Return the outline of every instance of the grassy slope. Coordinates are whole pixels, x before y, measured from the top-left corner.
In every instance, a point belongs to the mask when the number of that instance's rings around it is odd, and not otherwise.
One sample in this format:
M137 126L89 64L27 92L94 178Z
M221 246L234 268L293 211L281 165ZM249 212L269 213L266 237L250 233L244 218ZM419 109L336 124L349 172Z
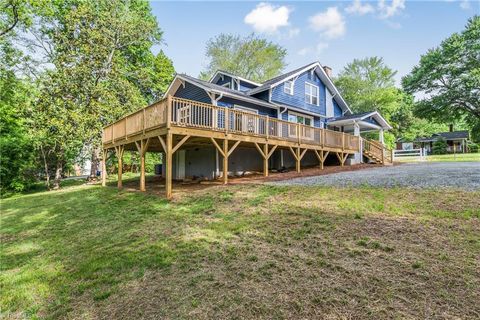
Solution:
M227 187L215 187L169 203L153 195L129 192L95 186L73 186L60 191L30 194L2 200L1 309L6 317L88 318L255 318L382 318L479 317L480 309L477 301L480 285L480 192L386 189L281 188L277 187L243 185Z

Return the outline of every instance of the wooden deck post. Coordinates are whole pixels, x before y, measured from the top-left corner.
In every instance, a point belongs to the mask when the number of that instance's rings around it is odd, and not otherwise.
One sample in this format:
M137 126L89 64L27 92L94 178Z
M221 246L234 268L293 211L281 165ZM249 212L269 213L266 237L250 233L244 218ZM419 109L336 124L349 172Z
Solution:
M298 146L296 149L296 170L299 174L301 170L301 162L300 153L300 149Z
M117 186L120 190L123 187L122 182L123 164L123 162L124 146L123 145L115 147L116 154L118 159L118 179Z
M165 183L166 191L166 198L171 200L172 196L172 157L173 153L172 151L173 141L173 137L172 133L168 132L167 134L166 145L165 156L166 154L166 169L165 167L166 177Z
M263 159L264 167L263 165L264 172L265 173L263 173L265 177L268 177L268 160L269 162L268 153L269 153L268 149L268 145L269 144L265 143L263 149Z
M322 150L321 149L319 153L318 150L314 150L315 153L319 161L320 165L320 169L323 170L324 168L324 162L329 153L329 151L326 151L326 152Z
M106 167L106 158L107 150L102 148L102 186L106 187L106 180L107 176Z
M137 141L135 143L137 147L137 149L140 155L140 191L146 191L145 182L145 156L148 149L149 141L150 143L150 138L146 138L148 139L141 139L139 144Z
M224 139L223 144L223 183L226 184L228 183L228 158L229 154L228 149L228 139Z

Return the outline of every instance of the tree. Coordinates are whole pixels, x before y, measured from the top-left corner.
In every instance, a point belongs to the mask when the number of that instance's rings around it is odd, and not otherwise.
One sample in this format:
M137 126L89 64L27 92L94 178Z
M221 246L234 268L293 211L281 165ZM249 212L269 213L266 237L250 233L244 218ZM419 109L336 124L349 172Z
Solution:
M0 80L0 185L2 194L8 189L17 191L21 191L27 188L33 181L34 176L31 171L34 159L33 140L29 135L27 127L23 117L23 110L18 106L24 106L29 105L33 96L34 88L27 82L17 77L14 71L14 67L19 61L21 57L21 53L6 41L0 40Z
M237 35L227 34L221 34L216 37L209 40L206 47L206 55L209 61L207 68L200 75L201 78L206 79L210 78L216 70L223 70L254 81L261 82L279 75L286 66L285 58L287 53L286 49L265 39L252 34L243 38Z
M171 63L162 52L155 57L150 51L153 45L161 42L162 34L147 2L139 0L135 1L118 0L114 1L72 1L56 3L41 17L39 31L42 35L35 38L47 42L38 46L49 49L47 53L50 62L54 67L42 81L40 112L48 116L38 117L38 121L45 121L43 126L54 127L56 130L45 132L55 143L57 158L57 171L61 171L65 160L63 153L68 154L79 147L76 141L80 140L92 150L91 176L95 177L98 166L101 143L102 127L131 111L141 108L161 95L164 82L159 81L161 76L170 75L163 81L170 81L173 73ZM53 126L50 121L57 121ZM56 134L55 138L50 136Z
M342 70L334 81L342 95L348 103L354 113L373 111L379 111L381 114L393 127L392 134L388 133L385 134L385 140L387 144L392 145L395 139L394 136L400 135L400 131L404 126L400 124L403 117L398 116L398 113L402 111L406 113L411 109L412 99L401 90L395 87L395 82L394 78L397 72L386 66L382 58L374 57L361 59L355 59Z
M416 114L422 117L434 119L441 121L448 121L465 119L474 128L473 132L480 132L480 16L473 16L468 22L465 29L460 33L455 33L441 43L439 47L429 50L426 54L421 56L419 64L413 68L412 72L401 80L406 92L415 93L423 97L417 102Z
M403 98L401 93L394 85L394 77L397 72L386 66L382 58L374 57L360 59L355 59L344 68L335 80L335 83L350 106L353 112L364 112L376 110L382 113L384 117L389 118L392 113L398 109L400 103Z

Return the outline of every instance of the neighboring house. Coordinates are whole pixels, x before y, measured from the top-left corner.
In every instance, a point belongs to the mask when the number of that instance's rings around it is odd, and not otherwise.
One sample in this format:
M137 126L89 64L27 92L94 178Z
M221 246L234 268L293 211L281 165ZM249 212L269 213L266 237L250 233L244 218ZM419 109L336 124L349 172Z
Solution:
M442 132L433 134L429 137L424 137L418 138L410 142L399 139L396 144L396 150L406 150L417 149L421 148L425 149L427 153L431 153L433 148L433 143L440 139L444 139L447 143L447 152L451 152L464 153L468 152L467 147L468 142L470 138L469 135L469 131L465 130L461 131L453 131L453 128L451 127L451 131L447 132Z
M208 82L183 74L177 74L165 94L166 99L143 110L145 118L152 114L163 113L160 122L154 128L166 126L166 131L159 131L161 143L159 151L169 149L162 137L170 132L187 137L180 144L186 144L173 150L172 166L174 179L193 178L214 179L227 173L238 175L251 171L263 171L267 175L269 168L278 169L303 166L322 164L327 158L342 163L360 163L364 155L377 162L385 162L382 131L392 129L385 119L376 111L354 115L331 80L331 69L315 62L260 83L254 82L224 71L217 71ZM104 148L112 148L120 137L123 145L131 145L128 122L138 121L141 114L137 114L104 129ZM359 133L372 130L379 131L380 143L366 141L362 143ZM123 135L114 128L122 121L126 122ZM222 148L215 139L222 139L228 145ZM235 151L225 152L233 141ZM145 125L143 135L135 139L147 138ZM226 164L229 170L223 169Z

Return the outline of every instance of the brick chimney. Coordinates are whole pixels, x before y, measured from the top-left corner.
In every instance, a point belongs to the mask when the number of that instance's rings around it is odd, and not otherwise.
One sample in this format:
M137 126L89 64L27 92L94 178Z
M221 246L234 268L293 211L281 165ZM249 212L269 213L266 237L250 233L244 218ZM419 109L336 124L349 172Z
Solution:
M453 132L454 127L453 124L450 124L449 127L449 131L452 132Z
M328 66L323 66L323 68L328 77L332 78L332 68L331 68Z

